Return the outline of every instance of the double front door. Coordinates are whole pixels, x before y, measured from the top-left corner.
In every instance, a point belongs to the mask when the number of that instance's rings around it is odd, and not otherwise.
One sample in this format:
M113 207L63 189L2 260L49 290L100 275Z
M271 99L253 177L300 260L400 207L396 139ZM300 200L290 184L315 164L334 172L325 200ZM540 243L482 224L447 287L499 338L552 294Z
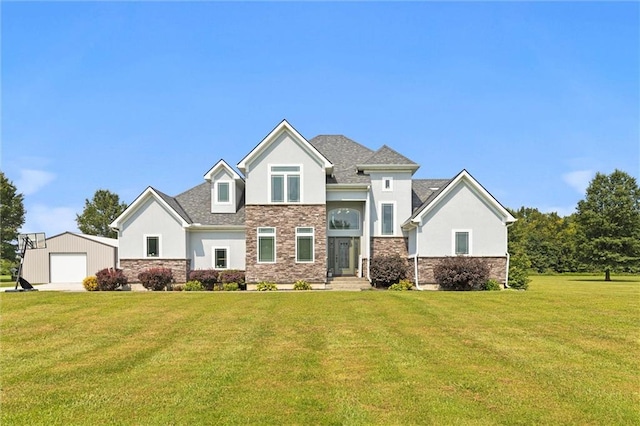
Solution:
M355 275L357 270L357 263L359 256L359 237L329 237L329 242L328 259L329 269L333 271L333 274L337 276L346 275Z

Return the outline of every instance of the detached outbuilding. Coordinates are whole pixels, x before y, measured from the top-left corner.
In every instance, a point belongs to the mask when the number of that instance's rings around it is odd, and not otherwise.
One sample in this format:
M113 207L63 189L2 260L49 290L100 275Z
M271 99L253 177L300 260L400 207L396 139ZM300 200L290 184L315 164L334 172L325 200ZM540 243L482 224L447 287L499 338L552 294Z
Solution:
M89 235L66 232L46 239L46 249L31 249L26 252L24 260L22 276L31 283L42 283L81 282L86 276L93 275L100 270L106 268L113 268L117 267L118 245L118 240L114 239Z

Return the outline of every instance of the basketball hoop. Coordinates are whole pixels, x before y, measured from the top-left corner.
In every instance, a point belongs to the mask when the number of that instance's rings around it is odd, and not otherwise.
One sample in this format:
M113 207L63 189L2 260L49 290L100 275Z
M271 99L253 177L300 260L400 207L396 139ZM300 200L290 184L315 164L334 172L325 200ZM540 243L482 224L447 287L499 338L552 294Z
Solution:
M18 245L20 253L20 263L16 277L15 289L4 290L8 292L37 291L26 279L22 278L22 273L25 254L28 249L39 249L46 248L46 242L45 233L27 233L27 234L18 234ZM19 285L22 288L18 288Z

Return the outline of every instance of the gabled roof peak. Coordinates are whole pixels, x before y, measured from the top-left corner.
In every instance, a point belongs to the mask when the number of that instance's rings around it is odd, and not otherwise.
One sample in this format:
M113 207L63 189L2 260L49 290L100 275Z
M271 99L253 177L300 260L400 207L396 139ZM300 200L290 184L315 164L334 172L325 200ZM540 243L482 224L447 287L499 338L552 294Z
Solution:
M419 165L391 148L385 144L364 161L357 165L358 170L409 170L413 173L420 167Z
M212 180L214 175L221 169L225 169L234 179L243 181L242 177L223 159L220 159L209 171L205 173L204 178L205 180L210 181Z

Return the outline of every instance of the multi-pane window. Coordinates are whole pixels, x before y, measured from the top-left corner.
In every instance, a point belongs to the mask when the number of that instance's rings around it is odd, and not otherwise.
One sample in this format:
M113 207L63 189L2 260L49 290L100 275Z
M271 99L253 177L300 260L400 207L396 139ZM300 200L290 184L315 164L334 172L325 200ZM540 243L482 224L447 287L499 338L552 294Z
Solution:
M276 248L275 241L276 237L275 228L271 227L262 227L258 229L258 263L275 263L276 255Z
M228 248L214 248L214 269L228 269Z
M389 203L381 203L381 235L394 235L394 205Z
M272 166L270 175L271 185L271 202L278 203L296 203L300 202L301 195L300 178L300 166Z
M456 255L466 255L470 253L470 243L469 238L470 236L468 231L456 231L454 236L455 252Z
M297 227L296 230L296 261L301 263L306 262L314 262L314 227Z
M217 185L217 202L222 204L223 203L229 203L230 201L230 187L228 182L218 182Z
M146 236L145 239L146 253L146 257L159 257L160 245L159 236Z
M329 211L328 217L329 229L334 230L358 230L360 227L360 211L348 208L337 208Z

